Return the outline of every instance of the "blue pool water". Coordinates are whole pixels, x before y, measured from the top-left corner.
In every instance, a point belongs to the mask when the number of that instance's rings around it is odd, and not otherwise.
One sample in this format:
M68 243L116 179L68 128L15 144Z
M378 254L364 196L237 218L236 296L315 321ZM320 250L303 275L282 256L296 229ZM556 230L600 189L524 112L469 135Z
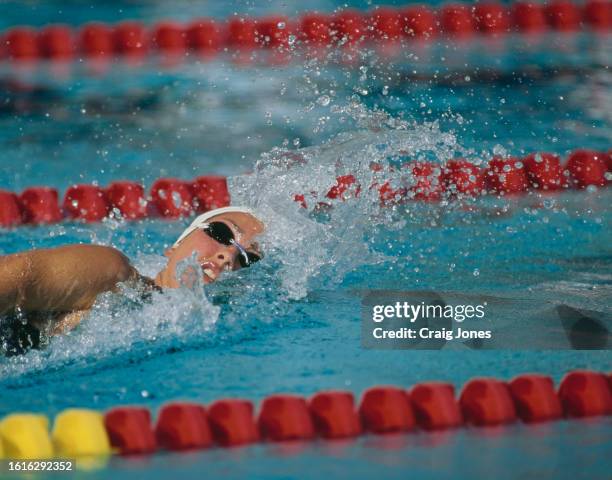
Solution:
M455 45L410 46L389 59L372 52L355 63L298 60L285 66L237 66L229 59L162 68L156 59L138 67L119 64L97 75L81 63L62 71L48 65L29 70L0 67L0 187L16 191L32 185L51 185L63 191L69 184L130 179L149 185L163 175L190 178L203 174L228 174L234 201L257 207L268 223L265 261L203 289L185 289L154 297L152 303L138 306L117 295L102 295L88 320L67 336L53 339L46 349L0 361L0 416L17 410L43 412L51 416L72 405L103 410L119 404L141 404L154 410L172 398L207 402L227 396L259 400L272 393L291 392L307 396L321 389L349 389L357 394L376 384L410 385L424 380L444 380L459 386L476 375L506 379L523 372L544 372L558 381L566 371L581 368L611 371L610 351L549 350L544 337L528 350L519 348L479 351L460 344L437 351L386 351L361 349L360 300L371 289L425 290L472 299L485 295L504 299L508 308L490 320L529 337L560 304L609 324L612 312L612 194L609 189L435 204L410 203L394 209L381 209L371 194L336 205L327 215L310 215L291 200L294 193L327 190L337 175L352 172L365 185L370 179L369 163L419 158L440 163L459 155L481 163L495 153L520 155L537 150L566 154L574 148L608 149L612 140L612 77L609 71L610 37L548 36L531 44L520 38ZM144 471L149 478L195 478L204 470L214 476L262 478L404 476L409 472L424 478L523 477L606 477L612 434L610 420L464 431L441 435L423 434L293 446L263 446L137 459L112 458L106 469L82 475L93 478L130 478ZM65 224L0 232L0 254L78 242L112 245L126 253L143 274L154 275L163 262L162 253L189 221L146 220L135 224L112 220L98 225ZM189 3L177 17L168 2L120 3L87 8L50 2L26 7L34 25L56 20L77 24L89 20L192 18L202 4ZM284 2L270 2L249 11L296 13L299 9ZM7 2L0 21L14 25L23 7ZM243 7L210 2L212 16L223 17ZM287 149L309 160L305 165L283 168ZM334 3L320 0L307 6L331 12ZM558 336L562 329L542 330Z

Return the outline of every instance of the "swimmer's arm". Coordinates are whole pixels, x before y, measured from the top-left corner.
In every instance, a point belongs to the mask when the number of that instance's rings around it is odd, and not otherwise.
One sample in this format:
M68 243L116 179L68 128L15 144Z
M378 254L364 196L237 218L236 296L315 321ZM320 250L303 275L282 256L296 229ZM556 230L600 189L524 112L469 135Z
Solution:
M58 315L55 319L55 323L54 323L50 333L52 335L57 335L62 334L74 329L79 325L83 318L91 310L81 310Z
M53 320L53 325L49 334L52 335L57 335L66 333L72 330L78 326L86 315L92 310L90 308L85 310L78 310L71 312L57 314ZM148 291L156 290L161 291L156 285L152 279L141 275L137 273L132 278L129 279L129 283L134 282L134 286L138 284ZM38 328L42 330L42 326Z
M29 257L30 271L25 282L21 287L21 294L17 305L26 311L67 313L91 309L98 295L107 291L115 291L118 283L134 280L140 277L125 255L111 247L92 245L72 245L52 249L36 250L23 254Z
M0 257L0 315L13 310L19 305L24 295L26 287L30 279L31 267L30 259L27 253L21 254L8 255Z

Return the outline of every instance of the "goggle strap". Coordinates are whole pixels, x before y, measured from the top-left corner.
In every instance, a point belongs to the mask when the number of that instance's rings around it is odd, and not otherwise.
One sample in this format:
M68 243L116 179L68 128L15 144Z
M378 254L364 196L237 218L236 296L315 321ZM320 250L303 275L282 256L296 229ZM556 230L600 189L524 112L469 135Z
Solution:
M250 266L250 261L246 249L239 244L235 239L233 239L229 242L236 247L244 259L246 263L246 266Z

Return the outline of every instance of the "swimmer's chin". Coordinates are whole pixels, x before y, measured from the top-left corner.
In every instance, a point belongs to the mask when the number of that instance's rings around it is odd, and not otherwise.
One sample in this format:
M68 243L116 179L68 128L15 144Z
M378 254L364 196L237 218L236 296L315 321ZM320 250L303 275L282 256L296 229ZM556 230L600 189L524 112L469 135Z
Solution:
M207 284L213 283L217 278L217 276L212 269L208 268L207 268L203 266L202 269L204 282Z
M163 270L154 278L153 283L158 287L164 289L177 289L181 287L182 283L179 279L176 278L176 274L174 272ZM215 282L217 278L213 271L209 271L209 268L204 271L204 267L202 270L202 276L201 278L204 284L210 284ZM184 280L189 283L188 279Z

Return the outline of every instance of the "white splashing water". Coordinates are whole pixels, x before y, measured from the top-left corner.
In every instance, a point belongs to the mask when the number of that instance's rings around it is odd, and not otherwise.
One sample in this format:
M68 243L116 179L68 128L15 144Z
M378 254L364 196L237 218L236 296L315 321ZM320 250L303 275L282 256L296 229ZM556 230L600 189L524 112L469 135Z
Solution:
M108 293L100 295L91 311L78 328L64 335L53 337L47 348L29 351L26 355L9 358L0 363L0 378L10 377L58 366L78 360L99 359L109 356L116 352L126 351L136 344L143 346L144 352L148 344L152 347L159 342L179 345L210 333L219 317L220 308L212 305L205 294L202 275L191 275L189 287L152 293L150 300L144 302L140 299L141 291L120 284L120 294ZM139 257L135 263L141 273L153 275L162 268L164 261L162 257L148 255ZM186 278L190 269L201 270L195 258L190 258L180 263L177 270L179 278Z
M278 273L289 298L296 299L307 296L309 282L319 278L324 269L326 281L337 282L356 266L381 262L385 258L370 251L364 237L383 225L388 228L399 226L394 215L396 208L382 208L378 189L370 186L388 182L395 189L412 181L405 174L390 166L388 161L399 158L446 160L460 149L454 136L440 131L437 124L412 124L390 117L385 112L367 110L360 102L353 102L344 107L334 107L336 115L346 115L355 121L360 130L341 134L323 145L292 151L277 149L263 155L257 163L253 173L229 179L234 204L248 206L256 211L268 226L263 240L264 250L282 261ZM330 200L325 196L338 177L351 174L355 179L355 183L361 186L358 193L354 187L343 200ZM322 204L327 212L327 218L324 222L313 211L312 205ZM296 194L305 196L307 208L303 208L295 198ZM381 172L371 169L372 162L381 165Z
M381 208L378 190L367 186L380 183L382 177L394 187L406 184L408 180L391 166L390 160L403 159L445 161L460 149L454 136L440 131L437 124L411 124L393 118L382 112L369 110L355 100L344 107L333 106L333 114L352 120L358 129L340 135L322 145L290 151L275 149L263 155L256 163L253 173L228 180L234 204L252 207L267 224L261 244L266 255L277 268L274 272L262 265L252 271L230 276L213 287L222 290L239 282L261 281L265 294L242 285L240 291L252 296L268 294L270 288L279 290L274 292L276 305L268 305L267 314L274 311L280 304L306 296L312 288L332 288L356 267L375 264L388 260L382 255L372 251L365 237L380 228L401 228L397 213L399 207ZM88 318L73 332L52 339L48 348L0 361L0 379L80 360L91 361L109 357L138 345L146 350L149 346L187 343L198 337L205 338L211 334L220 318L220 308L211 304L198 277L191 287L153 294L150 302L137 302L137 292L124 287L123 295L105 294L100 296ZM324 198L338 176L352 174L361 188L359 194L349 189L345 201ZM142 274L153 277L164 265L163 256L141 255L133 263ZM91 241L111 245L117 221L106 223L107 231L92 234ZM295 194L304 194L309 205L304 209L294 199ZM373 162L384 166L383 171L375 172L371 167ZM199 268L192 258L182 268ZM325 202L325 208L313 208L318 202ZM410 207L401 206L403 214Z

